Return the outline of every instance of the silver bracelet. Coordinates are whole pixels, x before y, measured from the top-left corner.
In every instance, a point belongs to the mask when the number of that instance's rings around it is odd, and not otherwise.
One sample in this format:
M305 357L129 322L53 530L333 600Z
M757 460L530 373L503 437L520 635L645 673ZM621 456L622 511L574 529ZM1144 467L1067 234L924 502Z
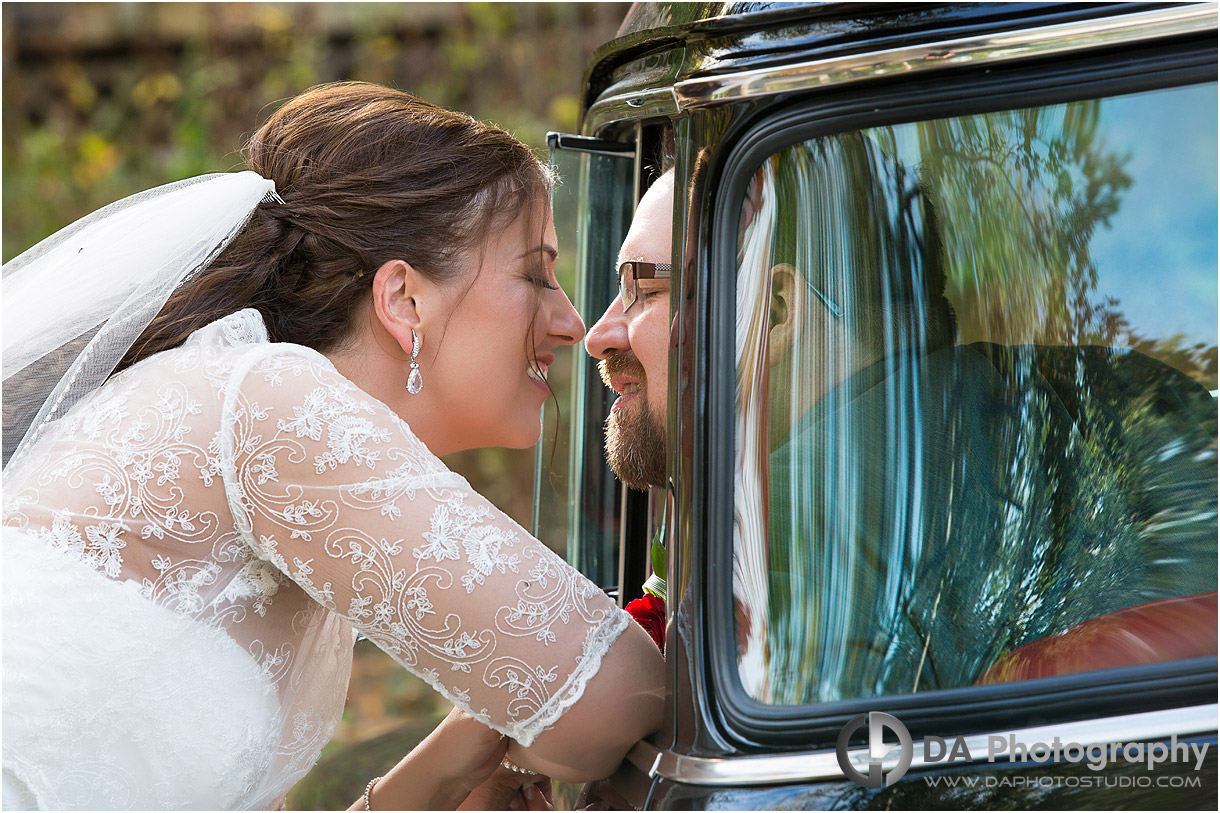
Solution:
M376 783L381 780L385 776L379 776L372 779L367 785L364 794L364 811L372 811L371 804L371 793Z
M532 771L520 767L515 764L505 756L501 762L501 766L516 773L531 776L538 776L537 772Z

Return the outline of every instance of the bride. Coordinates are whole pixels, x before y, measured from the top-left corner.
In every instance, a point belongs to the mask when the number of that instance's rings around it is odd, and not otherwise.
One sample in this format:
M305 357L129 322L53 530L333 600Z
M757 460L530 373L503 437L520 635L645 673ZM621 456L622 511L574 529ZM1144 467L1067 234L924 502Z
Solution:
M662 660L650 637L597 588L445 468L437 456L478 446L534 444L555 349L580 341L584 326L555 280L556 240L549 209L550 174L524 146L501 130L381 86L343 82L313 89L284 105L249 141L246 172L205 176L145 192L94 213L7 264L4 281L4 522L3 800L5 808L277 808L332 735L344 704L355 634L362 633L469 715L510 739L508 757L519 766L570 782L601 778L660 720Z

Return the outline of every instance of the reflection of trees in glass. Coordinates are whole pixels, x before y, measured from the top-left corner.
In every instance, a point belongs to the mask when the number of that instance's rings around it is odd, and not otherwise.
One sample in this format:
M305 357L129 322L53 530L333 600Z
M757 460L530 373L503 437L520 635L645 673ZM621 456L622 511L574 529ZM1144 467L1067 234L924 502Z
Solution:
M1200 342L1191 344L1185 336L1177 333L1166 338L1144 338L1132 330L1127 320L1119 315L1117 321L1118 335L1124 337L1116 343L1161 361L1187 374L1211 391L1217 389L1217 346Z
M1216 455L1214 399L1195 382L1215 381L1216 347L1188 346L1171 325L1156 325L1157 338L1138 337L1115 299L1100 289L1093 237L1121 208L1137 216L1128 156L1106 146L1101 100L1059 106L881 128L863 134L906 170L915 170L937 217L916 216L945 246L946 294L956 307L963 348L889 354L885 365L858 371L847 353L820 337L786 380L767 369L767 405L785 404L792 431L765 459L741 441L754 421L739 401L738 463L743 472L758 468L753 492L736 480L737 517L745 517L763 500L768 509L755 530L739 519L734 574L735 598L744 598L738 573L760 551L767 553L767 683L753 682L743 657L742 684L764 703L805 703L970 685L987 666L1016 647L1124 607L1215 589ZM848 296L831 289L848 317L858 313L865 280L913 281L922 266L894 268L891 257L904 254L885 208L852 205L875 188L887 202L913 197L885 183L886 174L846 151L859 132L798 144L776 157L801 191L777 192L776 216L797 234L786 240L778 228L757 271L766 277L786 242L809 249L790 261L819 285L819 267L834 269ZM826 391L811 410L791 393L844 361L855 379ZM739 342L752 278L744 258L738 277ZM894 254L873 256L852 247L870 233ZM899 310L891 299L881 311L908 351L915 344L890 322ZM767 327L776 298L764 292L758 318ZM842 211L836 229L824 226L817 213ZM1162 232L1149 235L1157 246L1175 237ZM763 368L771 354L761 351L752 365ZM1172 268L1163 284L1180 283Z
M1090 249L1092 235L1119 207L1121 193L1132 184L1123 167L1129 158L1107 151L1098 134L1100 101L1092 100L1070 104L924 122L913 125L923 177L940 210L949 269L948 295L957 305L962 342L988 338L1008 343L1077 344L1101 340L1109 318L1088 300L1098 281Z
M915 148L915 155L900 155L906 162L920 164L925 182L940 211L949 268L947 294L956 305L962 342L987 339L1007 344L1094 344L1131 347L1168 363L1215 388L1217 347L1187 346L1182 338L1139 337L1121 311L1119 302L1098 292L1097 266L1090 250L1093 236L1118 210L1133 178L1124 170L1131 157L1108 149L1099 125L1103 99L1068 104L933 121L875 131L880 142L896 152Z

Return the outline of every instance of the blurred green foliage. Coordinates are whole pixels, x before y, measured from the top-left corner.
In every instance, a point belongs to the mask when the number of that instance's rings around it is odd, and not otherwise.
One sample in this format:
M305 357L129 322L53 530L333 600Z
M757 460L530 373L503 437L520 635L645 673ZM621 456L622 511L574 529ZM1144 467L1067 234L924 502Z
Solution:
M34 3L3 6L3 257L8 259L69 222L126 194L190 175L238 168L242 142L280 102L315 84L345 78L390 84L504 127L535 148L543 149L547 130L575 128L584 60L597 45L613 36L628 4L568 3Z
M9 3L3 5L3 257L6 261L85 214L129 194L195 174L240 169L242 143L280 103L317 83L349 79L385 83L500 125L542 153L547 130L575 130L585 61L594 48L613 37L629 3L339 3ZM359 644L348 704L338 733L316 769L294 791L288 804L297 809L344 807L359 796L367 779L388 769L448 711L447 703L369 644ZM460 453L445 460L478 490L527 527L531 517L533 452L492 449ZM570 289L573 272L569 261L560 266L560 282ZM552 373L552 387L565 397L568 383ZM559 549L563 540L543 539Z

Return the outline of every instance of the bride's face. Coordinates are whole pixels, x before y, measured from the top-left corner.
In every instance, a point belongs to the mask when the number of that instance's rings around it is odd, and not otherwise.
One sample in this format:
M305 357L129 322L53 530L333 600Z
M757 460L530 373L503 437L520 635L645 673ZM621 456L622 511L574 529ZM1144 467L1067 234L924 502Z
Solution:
M522 214L506 228L494 231L483 246L469 255L465 272L445 286L448 317L439 327L434 323L424 337L420 358L425 388L440 420L436 428L444 436L437 445L450 451L489 446L526 447L536 443L541 428L540 408L551 393L543 379L555 356L555 349L581 341L585 326L555 277L557 241L549 206Z

